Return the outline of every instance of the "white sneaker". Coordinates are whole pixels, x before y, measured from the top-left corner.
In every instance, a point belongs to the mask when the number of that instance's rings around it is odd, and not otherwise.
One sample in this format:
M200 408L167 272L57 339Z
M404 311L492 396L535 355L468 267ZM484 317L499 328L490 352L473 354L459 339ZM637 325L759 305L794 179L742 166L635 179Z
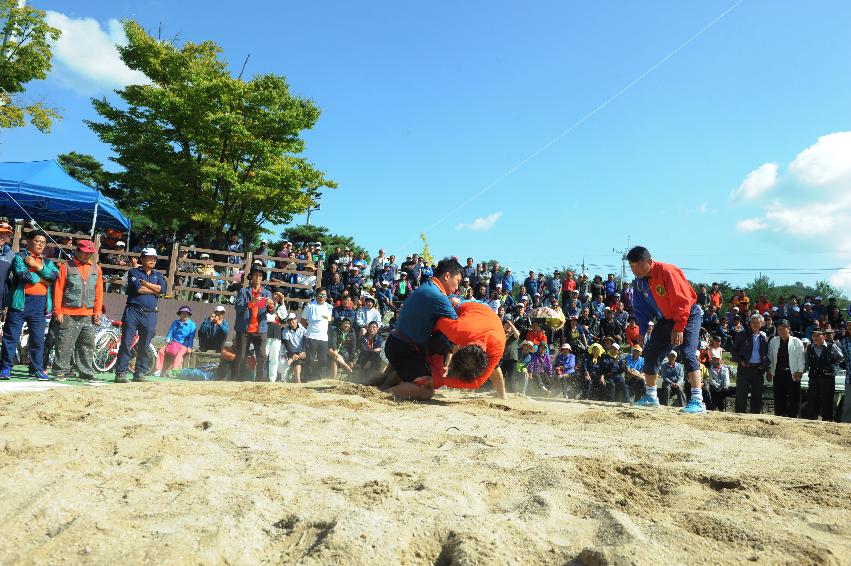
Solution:
M161 377L161 371L155 371L153 374L154 377Z

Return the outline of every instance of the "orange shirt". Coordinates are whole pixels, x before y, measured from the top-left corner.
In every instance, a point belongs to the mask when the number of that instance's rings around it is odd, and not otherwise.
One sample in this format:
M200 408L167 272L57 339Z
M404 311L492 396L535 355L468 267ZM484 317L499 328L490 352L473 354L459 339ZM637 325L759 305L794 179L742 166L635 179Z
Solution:
M67 275L67 265L64 263L59 263L58 267L59 274L54 286L54 297L53 301L54 313L60 315L67 314L71 316L101 314L103 306L103 295L102 274L100 266L87 263L82 263L75 259L73 259L74 264L80 271L80 275L83 281L87 281L91 268L97 269L98 275L98 283L93 291L95 292L93 309L89 309L85 306L75 308L62 306Z
M451 376L443 377L443 356L430 356L429 363L432 370L433 386L437 388L444 385L455 388L479 388L490 376L501 360L505 348L506 336L499 318L489 306L478 302L461 303L456 309L459 319L440 318L435 325L435 330L442 332L454 344L461 346L476 345L482 347L487 357L488 364L484 371L472 382L466 382Z
M257 333L259 328L259 322L258 318L259 314L259 310L261 306L266 304L266 300L262 298L262 288L257 291L252 290L252 299L249 301L248 306L250 313L249 323L247 329L247 333Z
M717 292L713 292L710 296L710 301L712 305L719 309L720 309L722 302L722 297L720 291L715 291Z
M46 280L40 279L38 283L34 284L26 282L24 287L25 295L38 296L46 296L48 288ZM37 268L30 267L29 270L32 273L38 273L44 266L44 260L43 258L30 255L39 262Z
M537 346L541 344L547 344L547 338L545 333L541 330L537 331L529 330L526 336L526 340L530 341Z
M625 335L626 341L630 346L634 346L635 344L639 343L639 326L636 324L631 324L626 327L625 331Z

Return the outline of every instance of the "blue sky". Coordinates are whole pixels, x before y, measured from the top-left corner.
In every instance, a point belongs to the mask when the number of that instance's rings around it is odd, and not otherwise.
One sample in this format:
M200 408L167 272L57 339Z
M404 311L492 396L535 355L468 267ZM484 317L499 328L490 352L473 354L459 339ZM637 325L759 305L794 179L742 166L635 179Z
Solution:
M312 221L351 236L374 252L381 246L399 255L422 249L418 234L425 229L433 254L497 258L518 272L586 262L594 273L621 266L617 250L629 242L647 245L658 259L682 265L691 279L747 283L761 270L779 282L831 280L851 292L851 244L845 235L851 215L851 3L839 0L817 2L746 0L622 95L514 171L515 167L664 58L735 3L715 0L700 2L481 2L254 2L250 3L33 1L65 29L66 44L57 46L54 73L29 91L63 108L64 119L49 136L30 128L2 133L0 160L42 160L73 149L107 160L109 152L81 122L94 116L89 99L135 79L108 47L121 38L116 20L130 16L154 33L161 22L163 37L217 41L236 70L250 52L247 73L275 72L286 75L295 93L312 98L324 111L316 128L307 134L307 156L341 186L326 194Z

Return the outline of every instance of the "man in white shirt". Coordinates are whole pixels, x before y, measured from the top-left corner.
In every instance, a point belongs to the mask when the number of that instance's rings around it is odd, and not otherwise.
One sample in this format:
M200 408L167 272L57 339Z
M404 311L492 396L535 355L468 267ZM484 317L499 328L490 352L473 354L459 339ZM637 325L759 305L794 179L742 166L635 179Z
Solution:
M363 337L366 333L366 328L369 323L373 321L377 323L379 328L382 326L382 319L380 311L375 306L375 299L371 296L367 295L364 299L364 306L359 308L356 312L355 317L355 324L356 334Z
M766 377L769 382L773 381L774 409L775 415L796 418L798 415L801 393L800 381L805 370L806 358L804 347L800 339L790 335L790 324L785 318L776 323L777 335L772 338L768 346L768 357L770 365Z
M305 354L306 352L305 367L306 379L322 379L326 377L329 363L328 338L328 328L332 318L332 307L327 301L327 292L325 288L317 288L315 301L308 304L302 312L302 325L306 327Z

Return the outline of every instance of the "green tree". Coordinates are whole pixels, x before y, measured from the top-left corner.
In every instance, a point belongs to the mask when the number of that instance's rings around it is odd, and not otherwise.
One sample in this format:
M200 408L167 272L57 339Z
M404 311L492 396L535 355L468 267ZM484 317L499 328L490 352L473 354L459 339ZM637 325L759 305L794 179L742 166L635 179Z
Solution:
M151 37L134 21L125 21L124 27L129 43L118 47L121 58L129 68L143 72L152 84L131 85L117 91L124 104L112 105L105 98L92 100L95 110L104 120L86 122L111 147L124 171L118 174L119 205L134 208L170 227L181 237L191 233L200 245L223 244L226 232L236 232L248 243L264 232L263 224L286 224L296 214L315 204L319 188L337 186L303 157L304 143L299 134L315 125L320 112L312 101L292 95L284 77L272 74L258 75L248 80L230 75L220 47L213 42L187 43L180 47Z
M286 240L294 243L299 243L320 242L327 255L331 255L336 247L344 248L349 247L353 253L357 254L365 252L367 260L371 259L369 254L366 249L357 244L352 237L329 233L329 229L323 226L309 225L298 225L286 228L281 234L282 240Z
M28 117L31 124L42 132L49 132L54 119L60 119L59 113L43 101L26 101L23 96L28 83L37 79L44 79L51 68L52 53L49 42L58 40L61 31L48 25L45 21L45 12L28 6L18 6L17 0L0 0L0 84L0 128L25 127Z
M107 196L112 192L112 187L113 179L111 174L103 168L103 166L94 156L73 152L59 155L56 159L62 167L73 177L77 180L89 186L97 189Z

